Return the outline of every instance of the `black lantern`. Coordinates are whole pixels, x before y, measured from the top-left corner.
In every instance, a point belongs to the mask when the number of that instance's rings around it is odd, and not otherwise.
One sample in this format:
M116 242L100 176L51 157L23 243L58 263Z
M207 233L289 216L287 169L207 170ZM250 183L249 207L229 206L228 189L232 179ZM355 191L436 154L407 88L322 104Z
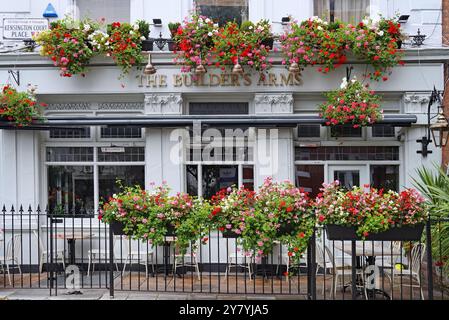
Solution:
M449 136L449 125L448 121L441 111L438 115L436 122L430 125L430 129L432 136L434 142L436 147L445 147L447 144Z

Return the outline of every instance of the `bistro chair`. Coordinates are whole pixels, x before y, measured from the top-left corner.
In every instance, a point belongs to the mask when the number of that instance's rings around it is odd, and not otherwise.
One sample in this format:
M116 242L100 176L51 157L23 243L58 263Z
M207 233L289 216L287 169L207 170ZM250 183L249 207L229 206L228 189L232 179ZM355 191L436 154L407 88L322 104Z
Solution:
M38 232L37 230L33 230L34 235L38 241L39 250L38 255L39 253L39 272L42 273L43 269L43 264L45 263L49 263L51 259L50 251L46 249L42 240L42 233ZM58 247L58 249L54 251L53 258L55 263L61 262L63 266L63 267L65 271L65 250L63 249L59 249Z
M192 244L188 247L186 252L184 254L179 252L179 251L176 247L175 251L174 259L173 278L176 274L176 269L183 266L188 267L194 267L197 274L198 280L200 280L200 275L197 250L200 244L197 240L193 248Z
M301 272L300 267L302 262L301 261L297 263L292 263L291 259L292 258L288 256L288 246L279 244L279 249L280 247L278 258L278 263L276 269L276 274L278 274L280 266L281 265L286 265L286 282L290 281L289 280L289 270L296 267L297 268L299 272Z
M151 261L152 271L153 276L155 272L154 261L154 246L150 245L148 241L143 241L137 242L138 246L138 249L132 249L132 244L137 241L129 241L129 250L126 257L123 268L122 274L124 274L127 264L131 265L134 264L145 265L145 276L148 277L148 266Z
M421 268L423 259L425 254L426 248L425 244L420 243L413 246L410 253L410 265L406 268L402 268L399 270L393 267L393 268L384 270L385 274L389 281L391 286L391 295L390 297L392 300L394 288L400 286L404 285L408 285L410 289L415 288L420 288L420 298L424 301L424 297L421 280Z
M245 251L241 246L236 244L236 250L228 250L228 261L226 269L225 278L226 279L228 275L231 271L231 268L241 267L248 270L249 278L250 282L252 279L252 264L254 260L253 253Z
M96 262L104 261L105 262L109 260L110 253L109 249L105 248L103 249L99 248L97 249L93 249L91 248L88 252L88 267L87 276L89 276L91 267L92 265L92 272L94 272L94 270ZM113 239L113 246L112 250L113 258L115 262L116 270L119 271L119 270L116 258L115 260L115 255L114 250L117 238L122 236L115 236L114 234Z
M21 250L21 235L14 235L6 244L5 256L0 256L0 265L3 271L5 265L8 276L9 284L12 285L10 268L17 268L22 275L21 266L20 268L19 258Z

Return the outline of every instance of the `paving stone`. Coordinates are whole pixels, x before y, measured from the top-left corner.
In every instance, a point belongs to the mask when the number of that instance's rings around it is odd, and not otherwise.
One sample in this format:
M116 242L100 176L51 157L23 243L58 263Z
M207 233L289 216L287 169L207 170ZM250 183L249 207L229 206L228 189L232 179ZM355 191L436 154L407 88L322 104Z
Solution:
M160 300L159 298L159 294L153 294L149 293L151 294L130 294L127 299L128 300Z
M277 299L273 296L269 296L263 295L265 296L257 295L248 295L247 298L247 300L275 300Z
M246 300L247 298L247 296L243 295L235 295L230 294L226 295L217 295L217 300Z
M168 294L159 294L157 301L158 300L190 300L190 296L186 294L172 294L174 295Z
M203 294L190 294L190 300L217 300L217 295Z

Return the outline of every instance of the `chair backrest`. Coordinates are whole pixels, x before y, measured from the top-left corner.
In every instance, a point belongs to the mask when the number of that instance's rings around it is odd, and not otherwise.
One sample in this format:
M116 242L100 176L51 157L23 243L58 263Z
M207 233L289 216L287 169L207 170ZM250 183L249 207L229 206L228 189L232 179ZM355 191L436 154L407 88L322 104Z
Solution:
M327 261L327 257L328 258L322 244L318 242L316 242L316 261L319 267L325 267Z
M38 242L39 248L40 253L44 251L45 251L45 247L42 240L42 233L41 233L37 230L33 230L33 234L36 238Z
M414 246L411 251L411 270L419 274L421 269L422 262L425 254L426 248L425 244L421 243L419 243Z
M5 259L8 260L16 259L21 256L21 241L22 239L21 235L15 235L9 239L6 246L6 250Z

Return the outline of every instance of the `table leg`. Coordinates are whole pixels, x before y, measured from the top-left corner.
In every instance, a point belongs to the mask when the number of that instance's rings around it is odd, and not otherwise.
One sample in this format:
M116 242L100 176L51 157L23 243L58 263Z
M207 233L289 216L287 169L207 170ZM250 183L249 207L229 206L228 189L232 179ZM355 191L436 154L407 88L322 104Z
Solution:
M379 294L389 300L390 298L389 294L382 290L378 288L374 288L370 289L365 288L365 289L367 293L367 298L375 300L376 299L376 295ZM375 256L369 256L366 259L368 267L369 266L375 266Z
M76 261L75 256L75 239L68 239L67 242L68 242L69 258L70 265L75 265Z

